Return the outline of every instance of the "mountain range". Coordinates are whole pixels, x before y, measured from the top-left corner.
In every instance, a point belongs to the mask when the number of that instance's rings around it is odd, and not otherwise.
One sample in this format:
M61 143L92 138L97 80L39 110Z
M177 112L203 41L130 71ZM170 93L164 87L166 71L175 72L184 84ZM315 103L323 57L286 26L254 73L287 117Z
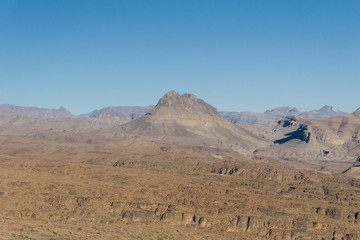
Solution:
M124 106L106 107L99 110L95 110L90 113L80 115L83 116L87 116L91 118L97 118L103 116L111 115L112 116L119 117L126 120L132 120L140 117L144 115L152 109L155 107L153 105L145 107L141 106Z
M284 117L293 115L316 119L338 116L347 115L348 113L339 110L331 106L326 105L319 109L315 110L307 111L301 108L297 107L292 107L286 106L274 108L274 109L265 111L264 113L248 112L230 112L220 111L219 113L225 118L235 124L240 125L250 125L255 124L262 125L266 125L270 123L279 119L283 119ZM119 106L117 107L106 107L92 112L87 114L83 114L82 116L86 116L94 118L101 116L106 115L116 116L128 120L132 120L140 117L144 115L151 110L153 106L142 107L138 106L133 106L123 107Z
M28 117L44 119L51 118L68 118L75 117L72 113L63 107L61 107L58 109L49 109L33 107L23 107L14 105L6 104L0 104L0 116L21 117Z
M301 108L295 107L293 108L288 106L273 108L275 109L265 111L264 113L240 112L220 112L225 118L234 123L240 125L251 125L255 124L262 125L266 125L272 122L277 120L282 119L288 116L299 116L307 118L318 119L339 116L347 115L348 113L339 110L330 106L326 105L318 110L307 111Z
M90 143L109 141L131 141L139 137L145 141L152 141L164 144L169 144L201 148L216 148L234 151L243 154L271 158L293 167L314 169L336 173L357 174L357 159L360 155L359 133L360 129L359 112L347 114L327 105L318 110L307 112L300 108L281 107L261 113L219 113L216 109L192 94L185 94L181 95L174 91L170 91L161 98L155 107L119 107L97 110L87 116L75 117L65 109L51 110L33 108L9 107L12 111L3 111L0 115L5 115L10 112L12 115L0 118L0 130L2 134L27 136L32 138L65 142L78 141ZM241 115L240 123L233 119ZM51 118L63 116L59 112L70 118ZM254 121L243 116L254 116ZM26 118L18 116L22 113L26 113ZM253 124L240 124L246 121ZM123 118L135 118L127 121ZM111 115L115 110L117 116ZM45 120L45 116L52 117ZM124 117L119 118L120 113Z
M251 112L229 112L221 111L218 113L231 122L241 126L244 125L251 125L255 124L260 125L266 125L277 120L282 119L288 116L299 116L307 118L317 119L340 116L349 114L330 106L326 105L317 110L307 111L301 108L285 106L275 108L271 110L267 110L263 113ZM62 118L77 117L66 109L62 107L58 109L48 109L32 107L24 107L6 104L0 104L0 116L8 116L15 117L19 116L23 117L42 118L42 119L49 118ZM141 117L154 108L153 104L148 106L123 106L105 107L101 109L92 111L92 112L79 115L78 117L84 117L97 118L107 116L119 117L119 118L130 121Z
M359 215L360 163L360 110L348 115L314 119L297 116L306 112L300 108L281 107L262 114L277 119L266 125L258 124L239 126L226 119L213 107L193 94L180 94L171 90L160 98L157 104L143 115L131 120L125 120L106 111L93 113L93 117L39 118L44 114L0 116L0 170L3 177L0 183L0 216L2 220L1 236L7 238L56 239L70 237L75 239L195 239L271 239L341 239L354 240L359 239ZM328 113L340 113L329 106L311 114Z

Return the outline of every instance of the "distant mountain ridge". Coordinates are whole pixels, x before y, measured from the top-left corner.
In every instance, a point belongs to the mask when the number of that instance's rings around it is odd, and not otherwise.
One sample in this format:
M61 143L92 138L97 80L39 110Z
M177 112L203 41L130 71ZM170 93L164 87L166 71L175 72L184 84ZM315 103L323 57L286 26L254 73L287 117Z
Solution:
M263 113L236 113L222 112L221 116L217 109L192 94L185 94L181 95L174 91L170 91L161 98L155 107L139 107L143 112L141 117L128 121L112 115L112 111L126 109L133 113L137 107L117 107L100 110L90 118L86 116L76 117L64 108L56 109L45 109L20 107L12 105L0 105L0 132L5 135L25 136L36 139L47 140L51 139L62 142L81 142L93 144L105 141L128 141L132 144L140 139L149 142L198 148L209 148L230 150L243 154L255 155L262 157L272 158L295 167L303 167L337 173L345 172L355 175L360 171L360 111L341 116L346 113L329 106L325 106L319 109L307 112L300 108L294 108L286 106L268 110ZM302 114L314 118L335 115L340 116L315 119L302 117ZM254 124L247 126L237 126L244 122ZM64 116L73 116L65 119ZM271 121L270 125L265 123Z
M75 117L72 113L63 107L61 107L58 109L49 109L33 107L25 107L7 104L0 104L0 116L19 117L23 117L38 118L42 119L53 118L70 118Z
M292 108L288 106L273 108L275 109L265 111L264 113L240 112L220 112L221 115L233 123L240 125L255 125L253 124L261 125L265 125L269 124L274 121L282 119L288 116L298 116L306 118L317 119L333 117L339 116L343 116L349 114L327 105L326 105L318 110L306 111L304 109L297 107Z
M308 118L317 119L332 117L343 116L349 114L349 113L344 112L337 109L331 106L326 105L324 106L318 110L314 110L307 112L305 112L298 115L304 117Z
M229 112L223 111L219 112L222 116L231 122L238 125L266 125L277 120L283 119L288 116L297 116L314 119L326 118L347 115L348 113L339 110L331 106L326 105L319 109L308 111L298 107L291 107L287 106L279 107L270 110L266 110L264 113L252 112ZM0 104L0 116L19 117L28 117L45 119L48 118L62 118L77 117L66 109L62 107L58 109L49 109L33 107L25 107L7 104ZM111 116L114 117L118 117L125 120L133 120L141 117L152 110L154 108L153 104L148 106L119 106L105 107L98 110L97 109L89 113L79 115L79 117L86 117L95 118ZM355 112L360 110L359 107Z
M294 115L298 115L302 113L307 112L303 109L298 107L291 108L293 107L286 106L282 106L284 107L278 107L271 110L267 110L263 113L265 114L272 115L272 116L281 117Z
M83 114L83 116L87 116L91 118L97 118L103 116L110 115L115 117L119 117L126 120L132 120L140 117L144 115L151 110L155 106L149 106L145 107L141 106L123 106L105 107L99 110L95 110L90 113L86 114Z
M274 109L265 111L264 113L250 112L232 112L220 111L219 113L225 118L231 122L241 126L242 125L251 125L255 124L260 125L266 125L277 120L293 115L316 119L339 116L347 115L348 113L338 110L333 107L326 105L318 110L307 111L299 107L292 107L286 106L274 108ZM144 115L148 112L152 110L154 106L116 106L114 107L106 107L99 110L95 110L92 112L87 114L83 114L83 116L87 116L92 118L96 118L102 116L109 115L119 117L123 119L130 120L136 119Z

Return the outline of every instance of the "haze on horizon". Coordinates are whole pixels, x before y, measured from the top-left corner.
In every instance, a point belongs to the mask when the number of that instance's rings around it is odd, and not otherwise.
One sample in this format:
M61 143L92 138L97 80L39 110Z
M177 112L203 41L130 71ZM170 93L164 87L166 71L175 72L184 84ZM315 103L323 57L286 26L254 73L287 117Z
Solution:
M263 112L267 109L287 105L311 110L330 105L347 112L352 112L360 106L358 94L360 87L360 1L354 1L208 1L41 1L15 1L5 0L0 2L0 82L1 86L0 103L51 108L65 107L75 114L84 113L107 106L146 105L156 104L158 98L172 89L182 93L193 93L220 110Z

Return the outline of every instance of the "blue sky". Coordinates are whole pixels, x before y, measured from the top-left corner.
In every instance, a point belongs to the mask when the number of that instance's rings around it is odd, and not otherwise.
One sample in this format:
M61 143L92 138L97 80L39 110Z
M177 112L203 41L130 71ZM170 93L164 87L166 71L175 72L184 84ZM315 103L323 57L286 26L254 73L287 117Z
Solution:
M263 111L279 106L288 105L302 107L308 110L316 109L326 104L351 112L360 106L360 1L325 0L245 1L220 0L216 1L187 0L101 1L61 0L55 1L1 0L0 8L0 103L51 108L65 107L76 114L107 106L144 105L156 104L157 100L170 89L183 93L193 93L220 110L235 111Z

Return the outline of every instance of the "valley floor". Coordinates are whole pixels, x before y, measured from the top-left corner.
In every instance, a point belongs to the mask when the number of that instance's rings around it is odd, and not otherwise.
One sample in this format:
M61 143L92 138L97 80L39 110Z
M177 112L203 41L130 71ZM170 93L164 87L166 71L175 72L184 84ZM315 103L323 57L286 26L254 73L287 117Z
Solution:
M194 149L163 145L137 140L133 142L98 144L66 143L46 142L17 137L1 137L0 160L0 239L199 239L360 239L360 180L344 176L324 174L305 170L295 170L270 162L265 159L245 157L231 152L212 149Z

